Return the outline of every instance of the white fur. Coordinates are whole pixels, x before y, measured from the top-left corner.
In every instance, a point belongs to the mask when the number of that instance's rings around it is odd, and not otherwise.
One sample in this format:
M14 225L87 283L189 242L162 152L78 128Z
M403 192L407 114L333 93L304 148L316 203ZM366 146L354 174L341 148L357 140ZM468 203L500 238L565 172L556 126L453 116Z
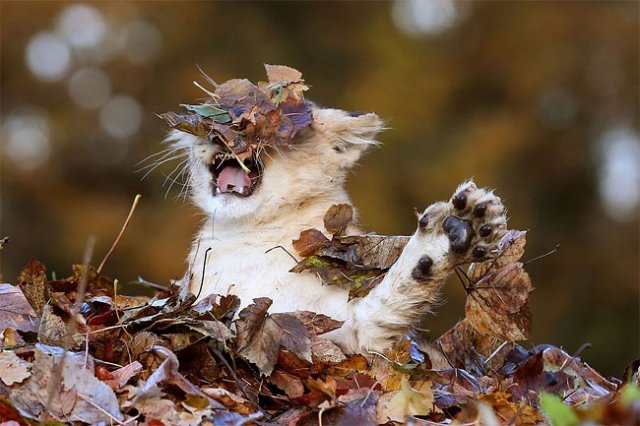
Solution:
M186 277L190 291L201 298L210 294L235 294L239 296L243 307L251 303L253 298L266 296L274 300L270 312L315 311L346 322L341 328L326 335L349 352L383 351L407 333L407 329L436 303L440 287L455 264L462 260L449 254L449 241L441 226L443 218L450 213L450 205L436 204L424 212L432 218L427 229L418 229L397 261L388 272L382 282L366 297L348 302L348 291L340 287L323 285L315 274L288 272L296 263L289 254L296 255L291 243L303 229L316 228L323 231L323 215L332 204L351 202L344 189L346 173L368 147L376 144L375 136L382 128L382 122L374 113L353 117L341 110L313 108L314 122L289 149L271 150L261 155L265 167L261 183L247 199L224 193L213 198L211 188L211 175L206 166L220 148L208 142L180 132L173 132L169 138L176 148L189 150L192 198L206 215L203 226L195 238L188 262L190 266ZM428 280L416 281L411 274L418 261L425 254L434 260L433 273ZM360 233L356 226L351 226L346 233ZM463 188L476 186L471 183Z

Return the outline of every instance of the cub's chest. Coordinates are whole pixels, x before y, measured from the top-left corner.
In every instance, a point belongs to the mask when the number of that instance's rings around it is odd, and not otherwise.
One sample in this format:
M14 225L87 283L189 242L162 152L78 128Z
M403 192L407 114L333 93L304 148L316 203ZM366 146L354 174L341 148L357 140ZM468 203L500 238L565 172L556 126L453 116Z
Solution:
M243 292L242 289L281 286L293 281L297 275L288 271L297 263L286 251L285 247L270 243L265 243L257 237L253 240L215 240L205 248L201 255L203 259L208 248L211 248L206 255L206 262L195 262L203 268L206 282L209 287L213 285L220 294ZM286 248L290 252L292 248Z

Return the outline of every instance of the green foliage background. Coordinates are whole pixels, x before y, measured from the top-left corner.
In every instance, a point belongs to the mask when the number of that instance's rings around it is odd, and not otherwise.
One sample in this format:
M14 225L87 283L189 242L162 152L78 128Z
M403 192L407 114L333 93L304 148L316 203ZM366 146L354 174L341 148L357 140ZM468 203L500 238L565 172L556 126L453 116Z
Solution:
M532 296L534 327L531 344L552 343L575 352L585 341L594 344L582 357L606 374L619 375L626 363L639 356L639 237L637 204L632 213L616 221L605 211L598 192L601 163L599 142L606 131L621 125L639 134L639 4L632 2L455 2L460 21L441 34L413 36L404 33L392 18L393 3L379 2L223 2L92 2L112 29L132 20L144 20L155 26L162 36L162 48L151 61L137 63L117 55L98 66L110 77L113 93L127 94L139 102L144 114L139 132L125 141L114 141L101 127L97 111L78 108L68 96L66 82L44 83L35 78L25 63L25 47L36 32L53 29L65 2L1 2L1 103L3 119L26 108L35 108L51 122L51 154L44 165L29 172L2 156L2 233L11 236L11 244L2 251L2 278L10 283L31 256L43 261L60 276L70 273L70 263L79 262L87 235L97 235L97 258L104 254L117 234L135 193L143 194L142 204L105 272L126 282L140 276L162 284L183 274L185 255L199 220L189 205L175 199L175 188L165 200L164 172L155 172L142 182L133 165L159 149L166 127L154 116L202 95L191 83L200 77L196 64L218 81L243 76L255 81L265 78L262 63L285 64L299 69L312 87L308 97L323 105L356 111L374 111L386 119L390 129L381 135L383 146L368 155L354 172L348 187L366 230L389 234L410 234L415 225L411 209L447 197L459 182L473 175L480 185L495 187L510 208L511 227L530 230L527 254L530 259L561 244L560 252L528 266L536 290ZM463 315L464 291L454 280L445 292L449 301L429 323L436 337ZM70 73L91 62L78 55ZM637 183L621 190L637 198Z

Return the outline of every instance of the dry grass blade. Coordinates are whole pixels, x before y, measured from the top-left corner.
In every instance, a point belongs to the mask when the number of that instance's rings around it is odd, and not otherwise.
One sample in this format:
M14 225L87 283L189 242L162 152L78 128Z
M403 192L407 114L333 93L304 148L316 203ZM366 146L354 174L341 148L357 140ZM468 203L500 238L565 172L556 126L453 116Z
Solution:
M134 200L129 213L118 236L105 256L97 269L97 273L100 274L106 262L114 250L121 239L135 210L141 198L141 194L137 194Z
M95 245L95 236L90 236L87 241L83 257L83 263L84 267L80 279L78 283L76 299L73 306L68 326L68 336L65 340L65 351L60 361L53 372L47 391L47 397L44 411L39 425L47 425L48 415L51 409L51 405L60 384L68 350L73 344L73 337L76 333L77 325L77 316L80 309L80 306L84 299L88 278L90 260L92 258Z

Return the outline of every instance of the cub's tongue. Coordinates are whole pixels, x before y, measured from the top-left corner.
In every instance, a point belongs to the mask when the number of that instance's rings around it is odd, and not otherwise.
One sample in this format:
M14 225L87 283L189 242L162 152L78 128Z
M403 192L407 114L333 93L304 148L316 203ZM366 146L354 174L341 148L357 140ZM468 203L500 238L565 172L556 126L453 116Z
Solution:
M242 194L250 187L251 183L250 177L239 167L231 166L227 166L219 173L216 184L222 193L236 192Z

